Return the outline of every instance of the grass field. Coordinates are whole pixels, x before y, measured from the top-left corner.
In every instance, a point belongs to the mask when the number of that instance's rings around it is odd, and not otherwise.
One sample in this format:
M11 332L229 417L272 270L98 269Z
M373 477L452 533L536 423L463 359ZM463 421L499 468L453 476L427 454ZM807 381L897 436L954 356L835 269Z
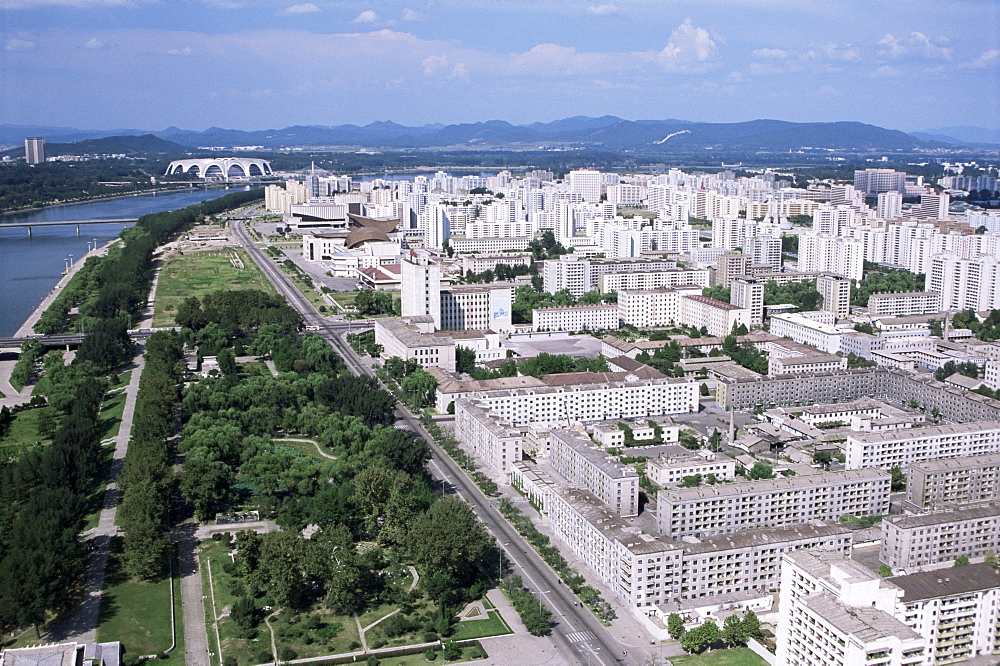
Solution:
M126 399L126 391L122 390L115 393L106 398L102 404L99 415L97 427L99 439L102 441L109 438L116 437L119 433L121 421Z
M697 655L688 655L671 657L670 661L675 666L766 666L766 662L747 648L732 648L734 649L717 650Z
M8 429L0 439L0 448L11 447L32 447L38 444L45 445L51 443L51 438L39 436L39 419L49 418L45 415L54 415L54 407L43 407L21 411L15 415Z
M472 620L462 621L455 624L450 639L459 640L473 639L513 633L496 610L489 610L487 618L480 620Z
M121 641L132 654L146 655L162 652L172 645L170 587L174 586L177 645L170 655L170 662L184 663L183 632L179 579L165 579L155 583L132 580L122 571L118 558L119 546L115 542L105 575L105 587L102 594L97 637L98 641ZM175 559L174 568L175 574L178 568Z
M226 248L225 250L196 252L168 257L161 268L155 294L154 327L172 326L178 305L186 298L193 296L200 297L210 292L231 289L257 289L275 294L273 287L256 265L241 248ZM243 269L236 268L229 258L234 254L242 261Z

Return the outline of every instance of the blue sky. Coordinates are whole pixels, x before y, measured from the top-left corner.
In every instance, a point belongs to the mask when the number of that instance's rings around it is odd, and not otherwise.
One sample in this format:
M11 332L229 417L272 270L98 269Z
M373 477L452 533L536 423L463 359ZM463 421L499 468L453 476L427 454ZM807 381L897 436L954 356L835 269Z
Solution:
M330 125L390 120L403 124L471 122L496 119L525 124L577 115L729 122L763 118L803 121L854 120L907 131L964 124L1000 129L1000 0L386 0L363 2L343 0L0 0L0 123L53 125L100 129L123 128L162 129L171 125L198 130L213 126L242 129L279 128L296 124Z

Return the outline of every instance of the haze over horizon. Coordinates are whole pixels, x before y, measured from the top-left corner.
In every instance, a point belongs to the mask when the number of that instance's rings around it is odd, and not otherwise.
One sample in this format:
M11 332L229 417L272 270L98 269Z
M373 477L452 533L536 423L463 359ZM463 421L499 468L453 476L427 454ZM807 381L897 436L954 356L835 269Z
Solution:
M223 128L257 130L300 125L366 124L383 119L410 126L504 120L519 125L578 116L729 122L768 118L798 122L855 121L906 131L965 125L1000 129L1000 4L992 0L954 0L945 6L930 0L892 1L679 0L675 2L552 0L483 3L464 0L363 2L240 0L0 0L0 77L5 102L0 111L0 123L103 129Z

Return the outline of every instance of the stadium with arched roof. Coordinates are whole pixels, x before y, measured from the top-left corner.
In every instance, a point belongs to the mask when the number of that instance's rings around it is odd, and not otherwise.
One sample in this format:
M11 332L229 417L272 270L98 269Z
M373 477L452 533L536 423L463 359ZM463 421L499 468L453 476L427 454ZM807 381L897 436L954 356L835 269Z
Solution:
M186 174L194 175L206 180L244 180L257 177L272 176L273 172L268 161L263 159L234 157L225 157L221 158L201 158L177 160L170 162L165 172L166 176Z

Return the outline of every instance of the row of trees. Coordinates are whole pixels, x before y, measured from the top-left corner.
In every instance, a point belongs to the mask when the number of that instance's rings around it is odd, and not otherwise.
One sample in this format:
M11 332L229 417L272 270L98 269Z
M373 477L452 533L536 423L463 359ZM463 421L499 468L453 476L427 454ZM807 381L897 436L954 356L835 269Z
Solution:
M680 642L684 650L690 653L699 653L712 646L734 647L744 645L751 639L758 640L764 638L759 619L754 611L748 610L742 618L734 614L727 617L720 629L716 623L709 620L692 629L686 631L682 617L675 613L669 614L667 626L669 635Z
M546 307L564 307L578 305L593 305L617 302L617 292L610 292L605 294L595 291L586 292L578 298L574 297L568 290L561 290L553 294L540 290L533 285L521 285L515 290L512 314L514 323L532 323L534 309Z
M88 509L87 497L94 492L102 473L97 423L99 410L107 385L91 364L83 362L65 367L61 362L49 364L51 368L61 368L57 376L49 377L47 386L36 387L36 395L45 396L57 412L55 429L50 446L30 450L0 463L0 630L8 631L33 624L39 637L39 628L51 614L62 609L71 601L77 579L86 562L86 549L77 537Z

